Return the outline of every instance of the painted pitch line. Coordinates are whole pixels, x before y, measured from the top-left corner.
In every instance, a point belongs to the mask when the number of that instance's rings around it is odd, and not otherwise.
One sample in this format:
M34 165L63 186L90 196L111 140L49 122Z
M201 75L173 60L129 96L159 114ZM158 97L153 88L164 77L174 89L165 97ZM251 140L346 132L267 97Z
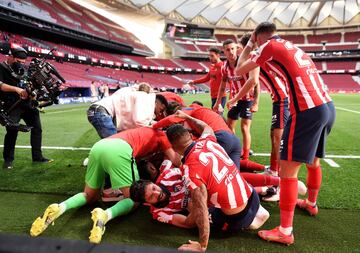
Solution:
M68 150L77 151L77 150L84 151L88 151L92 149L89 147L71 147L51 146L42 146L42 149L57 150ZM348 159L360 159L360 155L326 155L326 158L331 159L331 158ZM270 155L270 153L254 153L253 156L265 157L269 157ZM31 146L19 145L17 145L16 148L25 149L31 149ZM0 145L0 148L4 147L4 145Z
M341 107L336 106L335 108L341 110L354 113L359 114L360 114L360 112L358 111L348 109Z
M45 110L45 114L48 115L63 113L69 112L72 111L77 111L82 110L86 111L86 108L73 108L75 109L62 110L56 111L46 112Z
M331 159L326 158L324 159L323 160L332 167L339 168L340 167L339 164L338 164L334 161Z
M50 146L42 146L42 149L57 150L70 150L74 151L78 150L87 151L91 150L91 148L85 147L66 147ZM31 149L31 146L16 145L16 148L25 149ZM4 147L4 145L0 145L0 147Z

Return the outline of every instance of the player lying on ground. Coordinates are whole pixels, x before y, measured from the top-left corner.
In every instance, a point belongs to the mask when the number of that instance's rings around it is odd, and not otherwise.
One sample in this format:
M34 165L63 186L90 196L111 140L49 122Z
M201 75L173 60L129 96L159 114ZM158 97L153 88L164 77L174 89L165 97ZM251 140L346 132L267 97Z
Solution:
M130 191L130 197L135 202L145 203L150 204L150 212L155 220L184 228L193 228L184 222L191 209L191 202L190 195L184 184L183 176L181 169L177 168L168 160L164 160L159 169L156 168L152 162L141 162L138 166L140 176L151 180L140 180L132 184ZM253 185L257 193L259 193L257 189L261 191L267 191L261 189L263 188L270 189L267 187L274 183L277 187L279 184L279 178L266 175L263 176L269 179L264 181L259 180L255 181L256 185ZM306 188L302 182L299 186L303 193L306 194ZM241 173L245 180L248 181L244 175L249 173Z
M248 228L252 229L256 229L262 226L269 217L269 213L265 209L261 207L258 196L255 191L241 176L238 169L220 145L216 143L216 139L213 131L207 124L188 115L178 110L177 115L184 118L192 123L202 135L197 141L193 141L188 130L178 124L174 125L167 129L166 134L174 150L178 153L183 156L183 163L182 168L185 180L185 185L190 191L192 203L191 213L186 218L184 222L199 229L199 242L190 241L190 243L182 245L179 250L206 251L210 232L209 213L207 204L210 203L213 207L211 211L212 224L216 227L221 229L226 223L229 231L237 231Z
M59 204L55 203L50 205L45 211L42 217L38 217L34 222L30 230L31 236L38 236L52 223L65 212L70 209L77 208L86 204L99 200L100 195L100 191L104 181L105 173L109 173L112 188L121 190L125 199L121 200L113 206L105 210L96 207L92 212L93 227L90 233L89 241L93 243L100 243L102 236L105 231L105 224L115 217L129 213L137 205L129 198L130 194L129 189L132 183L139 179L138 170L134 159L142 159L153 153L161 151L171 160L176 164L181 165L178 156L173 150L164 132L155 130L148 127L144 127L135 129L127 130L110 137L99 141L92 147L89 157L89 163L86 171L84 191L73 196Z

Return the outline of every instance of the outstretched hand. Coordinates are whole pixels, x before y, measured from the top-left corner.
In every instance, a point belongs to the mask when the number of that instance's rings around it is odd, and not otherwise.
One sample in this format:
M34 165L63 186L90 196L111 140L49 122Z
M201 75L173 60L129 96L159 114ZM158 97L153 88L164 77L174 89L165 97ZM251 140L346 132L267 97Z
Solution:
M183 251L188 251L201 252L205 252L206 250L206 248L203 248L200 244L199 242L195 241L189 240L189 244L184 244L179 247L178 250Z

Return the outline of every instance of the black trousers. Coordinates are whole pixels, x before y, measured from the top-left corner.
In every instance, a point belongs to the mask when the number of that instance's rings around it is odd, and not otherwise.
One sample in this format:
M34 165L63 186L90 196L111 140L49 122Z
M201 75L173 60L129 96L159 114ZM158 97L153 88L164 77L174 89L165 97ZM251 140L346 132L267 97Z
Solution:
M25 121L26 125L32 127L30 137L30 141L32 149L32 160L38 160L42 158L42 153L41 149L42 141L42 129L41 125L39 112L37 108L33 108L27 105L20 105L9 113L10 118L16 123L19 123L22 118ZM5 161L14 161L14 156L15 146L18 134L17 130L7 128L6 131L7 131L5 136L4 141L3 157Z

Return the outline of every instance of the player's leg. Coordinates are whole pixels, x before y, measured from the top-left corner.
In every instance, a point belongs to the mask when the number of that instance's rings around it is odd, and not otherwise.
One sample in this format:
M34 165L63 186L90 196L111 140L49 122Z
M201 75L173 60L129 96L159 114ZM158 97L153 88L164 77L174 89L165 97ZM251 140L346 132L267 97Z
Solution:
M311 216L317 215L318 212L317 201L318 194L321 186L322 180L322 171L320 162L320 158L325 157L325 149L326 141L327 137L331 131L333 125L335 120L335 109L332 102L326 105L327 109L327 122L321 133L321 136L318 145L315 158L313 163L306 166L308 171L307 178L308 198L304 200L298 200L297 205L298 207L307 211Z
M84 191L75 195L60 203L60 204L56 203L49 205L46 209L42 217L39 217L34 221L30 230L30 236L37 236L44 232L50 224L54 224L54 221L67 211L71 209L77 208L82 206L88 203L94 202L99 199L100 189L93 189L86 185Z
M241 130L243 138L243 146L242 159L244 160L248 160L250 154L251 140L251 134L250 132L252 117L251 107L253 103L252 101L240 101L240 111L239 115L241 119Z
M139 180L138 172L135 160L132 156L133 150L128 143L120 139L113 139L109 141L107 148L112 151L105 154L104 159L106 159L106 172L110 175L111 185L113 189L120 189L124 195L124 199L118 202L113 206L105 210L96 207L91 213L92 213L93 226L89 238L90 242L99 244L105 231L105 224L112 219L121 215L125 215L131 211L135 207L135 203L130 198L129 188L133 181Z
M270 170L273 175L277 175L280 167L280 146L281 138L283 133L283 129L282 129L276 128L278 129L272 129L271 132L270 137L271 135L271 149L270 166Z
M270 214L265 208L261 206L261 204L260 203L259 208L253 221L249 227L249 229L254 230L258 229L267 221L270 216Z
M243 160L248 160L250 152L251 140L251 135L250 131L251 123L252 120L250 119L246 119L242 118L241 121L241 129L243 140L243 154L242 156Z
M53 223L58 217L68 210L82 206L87 203L91 203L99 199L99 195L100 189L103 183L105 174L102 164L101 160L104 155L104 152L109 152L110 149L107 148L107 140L102 140L94 144L90 152L89 159L89 163L86 171L85 180L85 184L84 191L75 195L71 197L59 204L55 203L50 205L45 211L42 217L37 218L32 225L30 232L31 236L37 236L43 232L47 228L49 224Z
M241 106L239 102L235 105L237 106L232 107L228 112L227 117L227 121L226 121L228 126L232 131L236 136L236 128L235 130L237 120L239 119L240 110L240 106Z
M100 208L96 208L90 213L92 214L91 218L93 221L93 226L90 232L89 241L92 243L100 243L103 235L105 231L105 225L111 220L119 216L128 214L132 210L136 207L135 203L129 198L130 196L129 191L129 187L124 188L120 188L124 195L124 199L121 200L111 207L104 210Z
M302 209L306 210L311 216L313 216L317 215L318 211L317 202L317 197L321 186L322 178L322 170L320 164L320 158L316 157L313 164L308 164L306 165L308 173L307 174L307 178L308 198L303 200L299 199L297 202L297 206Z

